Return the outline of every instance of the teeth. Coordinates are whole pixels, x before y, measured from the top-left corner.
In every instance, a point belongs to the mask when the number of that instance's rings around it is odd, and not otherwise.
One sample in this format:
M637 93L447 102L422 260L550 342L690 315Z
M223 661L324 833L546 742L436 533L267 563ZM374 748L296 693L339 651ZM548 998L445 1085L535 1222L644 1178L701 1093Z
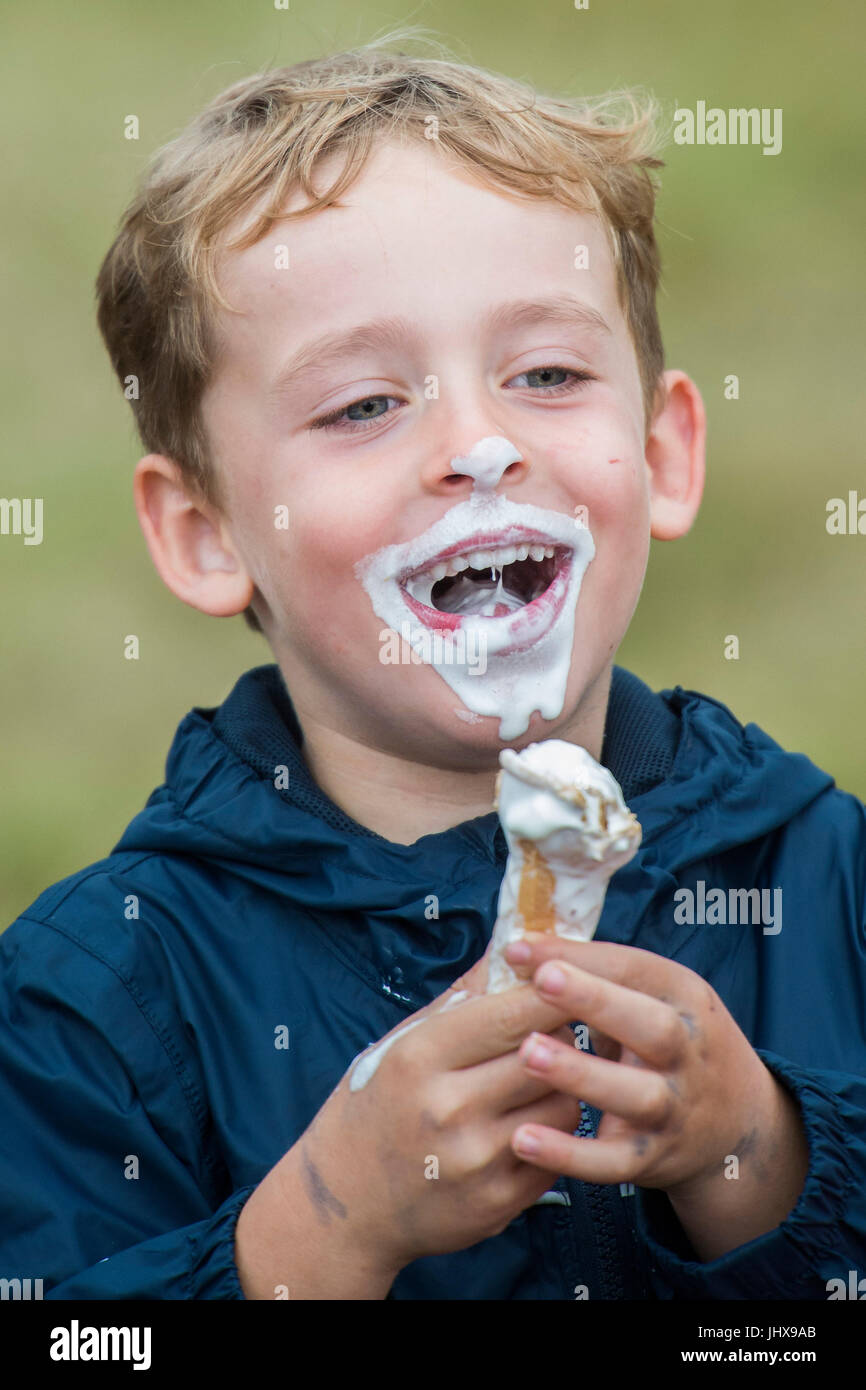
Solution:
M516 561L518 557L518 549L514 546L503 546L493 550L473 552L468 558L469 566L479 569L485 569L493 567L500 569Z
M493 568L500 570L508 565L531 558L537 562L555 556L555 547L538 544L519 544L495 547L489 550L481 550L451 557L446 561L440 561L428 570L416 576L416 580L423 580L431 586L444 577L455 577L469 567L480 570Z

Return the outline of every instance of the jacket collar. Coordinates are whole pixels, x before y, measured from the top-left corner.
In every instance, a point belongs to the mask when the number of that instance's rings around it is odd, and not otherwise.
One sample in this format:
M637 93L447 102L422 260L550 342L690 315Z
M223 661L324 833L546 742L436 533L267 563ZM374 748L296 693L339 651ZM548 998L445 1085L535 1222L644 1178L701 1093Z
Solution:
M316 786L303 758L301 732L278 667L271 664L245 672L220 708L192 709L179 726L167 760L166 779L127 828L115 851L195 857L277 896L290 926L299 914L326 952L348 952L351 967L373 987L416 1009L440 993L483 954L494 919L508 848L495 810L406 844L392 842L352 820ZM753 723L744 728L720 702L680 687L654 694L629 672L614 668L602 754L642 826L642 844L634 859L613 875L597 937L675 957L697 929L672 922L673 893L680 879L710 878L721 854L775 832L834 784L802 755L786 753ZM728 949L724 933L711 937L720 953Z
M289 774L280 793L301 809L310 810L334 829L379 840L384 838L350 818L319 788L308 768L302 752L303 735L279 666L272 662L245 672L213 717L213 732L244 762L262 776L274 780L274 767L285 766ZM680 732L680 718L662 698L626 669L614 666L600 759L621 785L626 803L665 779L674 761Z

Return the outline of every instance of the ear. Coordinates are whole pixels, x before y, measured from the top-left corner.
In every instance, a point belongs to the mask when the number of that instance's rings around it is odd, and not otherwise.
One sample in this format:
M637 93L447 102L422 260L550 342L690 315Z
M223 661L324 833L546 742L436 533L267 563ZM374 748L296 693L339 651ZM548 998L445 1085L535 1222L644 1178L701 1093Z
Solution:
M706 416L700 392L694 382L682 371L669 370L662 375L663 398L651 425L645 449L645 457L650 475L650 503L651 537L663 540L677 539L687 533L696 517L703 493L705 466Z
M215 509L193 494L175 461L162 455L151 454L140 459L135 469L133 487L136 510L154 565L165 584L183 602L212 616L232 616L246 609L254 592L254 585L233 543L226 523Z

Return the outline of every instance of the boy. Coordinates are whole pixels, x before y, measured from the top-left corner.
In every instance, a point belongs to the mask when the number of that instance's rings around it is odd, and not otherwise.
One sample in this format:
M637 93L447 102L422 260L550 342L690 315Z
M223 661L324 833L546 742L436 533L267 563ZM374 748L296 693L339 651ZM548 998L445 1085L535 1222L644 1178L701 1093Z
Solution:
M620 124L487 73L371 47L241 81L217 98L156 161L99 273L99 322L119 378L138 380L134 409L147 452L134 474L137 511L156 569L178 598L215 617L241 613L266 636L276 662L245 673L219 710L194 709L178 728L161 785L107 859L48 889L2 938L3 1274L44 1278L49 1298L825 1298L851 1268L866 1272L866 1080L863 1076L864 808L812 765L693 691L655 693L612 662L640 595L650 539L684 535L701 503L705 422L695 383L665 366L655 310L654 158L648 115ZM548 737L580 744L613 771L644 830L639 855L613 878L595 942L535 944L509 955L525 986L486 996L486 961L506 847L492 803L499 751ZM410 659L420 629L458 632L462 614L485 639L475 669L443 655ZM388 1050L366 1085L352 1084L351 1063L371 1042L423 1018Z

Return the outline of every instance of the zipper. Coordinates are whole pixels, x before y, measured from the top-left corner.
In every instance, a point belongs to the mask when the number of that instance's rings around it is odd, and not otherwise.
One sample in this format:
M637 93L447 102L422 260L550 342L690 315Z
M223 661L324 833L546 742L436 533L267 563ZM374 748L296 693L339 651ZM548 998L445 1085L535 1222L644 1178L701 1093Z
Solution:
M622 1272L622 1254L609 1204L610 1199L609 1186L580 1182L580 1186L591 1221L592 1239L595 1250L600 1282L598 1296L606 1300L623 1300L627 1297ZM602 1112L587 1102L583 1102L581 1118L576 1134L578 1138L594 1137L597 1131Z
M581 1195L587 1212L599 1279L599 1289L596 1296L608 1300L625 1301L628 1296L623 1275L623 1248L617 1237L616 1223L610 1205L611 1201L618 1200L618 1190L609 1186L587 1183L577 1179L565 1179L565 1190L553 1188L536 1201L535 1206L550 1205L573 1206L572 1198L568 1189L574 1183L579 1211ZM575 1134L578 1138L595 1137L603 1112L586 1102L582 1102L581 1118ZM507 844L502 828L499 824L495 831L493 845L496 863L504 865L507 859Z

